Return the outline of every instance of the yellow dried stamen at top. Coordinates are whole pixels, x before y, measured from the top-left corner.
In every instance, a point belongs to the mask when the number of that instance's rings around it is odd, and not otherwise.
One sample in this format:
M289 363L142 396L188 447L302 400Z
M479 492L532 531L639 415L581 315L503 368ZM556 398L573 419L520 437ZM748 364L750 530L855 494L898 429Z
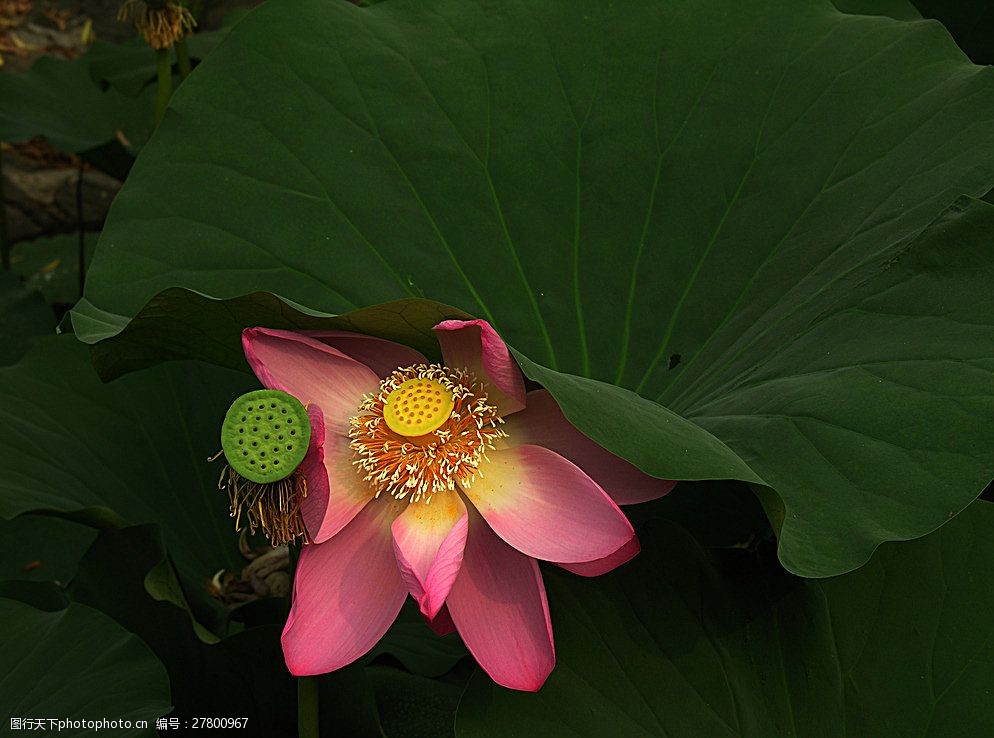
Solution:
M197 24L190 10L177 2L169 2L161 7L151 7L141 0L126 0L119 10L118 19L125 22L133 19L136 28L150 46L154 49L163 49L171 47Z
M433 365L418 365L397 370L382 382L377 392L364 398L357 415L351 418L349 432L353 463L378 495L384 491L398 499L429 502L433 494L455 490L457 485L468 487L495 444L508 435L499 427L504 421L488 401L481 383L468 371Z
M389 393L384 401L383 417L389 429L405 437L415 437L430 433L440 428L449 418L454 406L453 393L439 381L428 378L413 378L406 381Z

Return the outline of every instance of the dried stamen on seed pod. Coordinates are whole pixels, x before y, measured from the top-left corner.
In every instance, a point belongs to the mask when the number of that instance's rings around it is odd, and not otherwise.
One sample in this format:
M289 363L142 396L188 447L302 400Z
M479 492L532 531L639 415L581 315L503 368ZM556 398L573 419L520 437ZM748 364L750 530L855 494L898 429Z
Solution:
M495 406L489 404L482 385L469 371L434 365L416 365L397 370L382 382L377 392L364 398L357 415L351 418L349 434L354 463L379 496L384 491L398 499L428 503L434 494L470 486L487 454L506 433L500 426L503 422Z
M227 462L218 483L219 489L226 489L229 496L230 512L238 532L247 528L253 533L260 528L274 547L300 539L308 541L300 506L307 493L306 479L298 469L306 454L310 440L311 428L306 409L296 398L279 390L259 390L242 395L230 407L223 421L221 435L222 452Z
M196 21L190 10L178 2L167 2L158 4L141 0L126 0L118 12L118 19L123 22L134 21L135 27L149 45L157 50L170 48L196 26Z

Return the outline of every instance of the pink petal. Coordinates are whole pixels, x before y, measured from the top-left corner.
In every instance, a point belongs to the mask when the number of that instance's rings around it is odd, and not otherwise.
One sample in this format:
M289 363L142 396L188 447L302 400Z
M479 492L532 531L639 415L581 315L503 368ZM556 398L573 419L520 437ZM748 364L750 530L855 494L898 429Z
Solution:
M311 436L308 448L308 454L316 452L320 452L323 448L325 440L325 428L324 415L319 405L312 403L306 409L311 428Z
M323 544L307 544L302 549L295 575L292 606L282 637L285 660L291 673L298 676L326 673L343 667L367 653L383 635L399 613L407 592L398 572L392 549L391 522L403 507L388 499L366 507L340 534Z
M430 619L435 617L443 605L462 563L468 523L466 506L455 492L434 494L429 504L411 503L392 525L395 554L401 569L401 575L424 615Z
M619 504L636 504L665 496L677 483L649 476L630 463L606 450L584 435L567 421L555 400L545 389L528 392L525 410L507 419L504 428L508 434L507 442L513 446L520 443L539 445L550 449L578 465L593 479Z
M250 328L243 331L242 338L245 355L252 369L264 386L289 392L304 404L314 402L322 408L326 424L334 433L347 434L348 418L355 414L364 394L376 391L380 382L377 376L366 366L318 340L290 331Z
M578 467L554 452L538 446L522 445L490 453L490 464L485 463L464 492L497 534L509 544L528 556L559 563L587 562L609 556L629 541L634 532L626 517L606 493Z
M427 360L420 352L401 344L364 334L346 331L305 331L304 334L334 348L368 367L382 379L388 376L396 369L418 364L428 364Z
M455 632L456 628L448 609L447 605L443 605L437 614L433 619L424 618L431 629L439 636L445 636Z
M436 325L433 329L439 342L446 366L469 369L482 381L487 382L488 398L504 416L521 410L525 407L525 392L522 374L506 345L489 323L483 320L446 320Z
M615 552L606 557L588 562L570 563L562 563L558 565L573 573L587 577L595 577L609 572L627 562L640 552L640 545L637 536L633 535L630 540Z
M324 488L319 487L312 493L311 473L320 480L322 476L313 469L318 455L308 455L301 467L308 481L308 493L302 502L301 509L311 542L317 544L323 543L343 529L366 505L374 497L375 491L362 477L357 467L352 464L349 438L326 430L321 458L324 475Z
M536 691L542 686L555 664L555 652L546 594L537 562L507 545L494 534L475 511L469 509L469 532L462 569L448 597L447 606L456 627L466 646L480 665L496 683L512 689Z

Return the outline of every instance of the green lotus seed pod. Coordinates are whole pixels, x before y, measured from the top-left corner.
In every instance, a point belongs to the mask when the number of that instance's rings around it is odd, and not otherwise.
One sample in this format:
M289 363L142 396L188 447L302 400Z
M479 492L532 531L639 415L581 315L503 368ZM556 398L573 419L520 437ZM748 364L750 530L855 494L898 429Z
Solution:
M264 484L280 481L291 475L303 461L310 441L311 429L306 409L297 399L285 392L277 390L257 390L243 395L236 399L226 414L221 429L221 444L224 455L230 467L241 476L253 482Z

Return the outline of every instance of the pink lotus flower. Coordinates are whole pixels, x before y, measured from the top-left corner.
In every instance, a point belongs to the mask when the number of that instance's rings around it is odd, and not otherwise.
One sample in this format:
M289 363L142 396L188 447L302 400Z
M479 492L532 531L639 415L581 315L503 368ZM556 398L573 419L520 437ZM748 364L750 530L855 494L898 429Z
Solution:
M311 542L303 547L295 576L292 609L281 637L287 666L294 675L310 675L337 670L367 653L389 628L409 593L436 630L455 628L481 667L500 685L519 690L539 690L556 663L548 605L537 558L584 576L600 575L631 559L639 550L638 539L618 505L642 502L665 495L675 483L653 478L595 444L568 423L553 398L543 389L526 393L523 377L503 341L486 321L447 320L434 327L445 365L433 365L409 347L361 334L333 331L300 333L254 328L243 331L243 349L252 368L265 387L286 391L309 406L316 441L301 468L308 486L300 507Z

